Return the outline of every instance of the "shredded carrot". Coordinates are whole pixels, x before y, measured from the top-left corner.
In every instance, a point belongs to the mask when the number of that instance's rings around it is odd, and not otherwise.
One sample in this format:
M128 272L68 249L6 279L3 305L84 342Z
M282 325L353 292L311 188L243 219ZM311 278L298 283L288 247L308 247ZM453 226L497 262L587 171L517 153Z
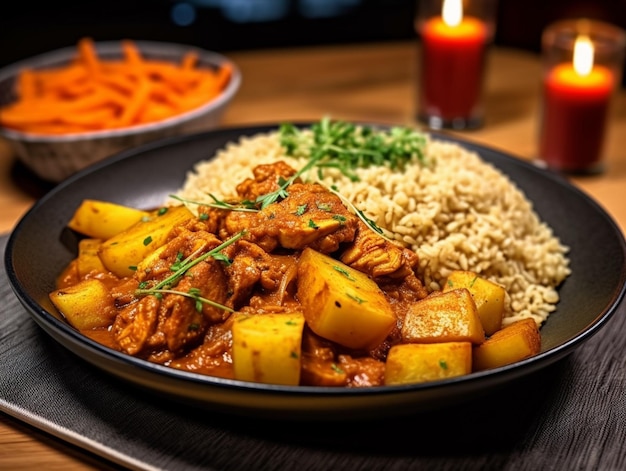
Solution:
M225 88L231 78L232 68L226 64L216 69L200 66L198 53L192 50L183 55L178 63L145 58L132 40L122 40L122 58L113 60L105 60L99 57L94 42L89 38L82 38L77 45L77 52L73 60L64 66L42 69L22 69L16 80L17 101L0 108L0 125L23 132L49 134L61 134L120 128L159 121L201 106L216 98Z

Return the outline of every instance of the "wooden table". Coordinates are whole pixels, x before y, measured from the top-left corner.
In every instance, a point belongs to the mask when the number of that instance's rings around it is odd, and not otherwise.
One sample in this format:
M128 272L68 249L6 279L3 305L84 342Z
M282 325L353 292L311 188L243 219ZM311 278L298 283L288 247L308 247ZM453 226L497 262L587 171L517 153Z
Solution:
M317 120L326 115L338 119L368 121L395 124L414 124L416 96L416 59L419 49L415 42L405 42L243 52L229 54L241 67L244 77L240 91L222 121L225 126L274 123L280 121ZM532 159L536 154L539 110L539 87L540 67L539 58L535 54L511 49L493 48L489 62L486 89L486 123L482 129L454 134L475 142L511 153L523 159ZM33 469L44 466L48 470L71 468L77 470L103 469L103 464L95 458L4 415L0 415L0 469ZM626 186L626 89L617 95L606 143L607 172L597 176L572 178L573 183L597 200L614 218L622 231L626 233L626 206L623 202ZM46 188L27 180L25 185L22 173L15 171L16 163L6 142L0 141L0 233L7 233Z

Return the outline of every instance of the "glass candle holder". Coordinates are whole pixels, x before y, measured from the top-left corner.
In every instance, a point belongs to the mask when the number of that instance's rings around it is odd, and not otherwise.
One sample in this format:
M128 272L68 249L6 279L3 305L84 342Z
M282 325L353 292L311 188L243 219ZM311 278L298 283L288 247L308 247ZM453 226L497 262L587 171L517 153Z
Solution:
M542 79L541 112L539 127L539 161L548 167L560 172L578 174L596 174L604 171L603 150L611 108L612 97L620 84L626 44L626 34L621 28L595 20L580 19L559 21L548 26L542 34L542 58L543 66Z
M415 28L422 45L419 66L417 119L433 129L474 129L483 125L484 117L483 92L485 69L488 49L492 41L495 29L496 0L418 0L415 22Z

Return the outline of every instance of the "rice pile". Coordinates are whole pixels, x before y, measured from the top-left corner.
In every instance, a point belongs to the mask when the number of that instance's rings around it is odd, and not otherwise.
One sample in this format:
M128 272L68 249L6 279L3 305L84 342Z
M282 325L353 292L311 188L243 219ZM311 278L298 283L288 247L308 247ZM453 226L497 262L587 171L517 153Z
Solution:
M325 170L322 182L328 186L333 185L357 207L399 242L417 252L420 258L419 275L430 291L439 290L448 274L455 269L470 270L502 285L509 295L504 321L505 325L519 319L531 317L540 325L555 310L559 297L557 287L570 273L567 249L534 211L532 205L510 179L478 156L458 145L428 138L426 147L427 165L417 163L409 165L400 173L381 167L371 167L356 170L361 181L353 182L336 170ZM219 151L214 159L199 162L189 174L177 196L209 203L211 193L220 198L235 195L235 185L244 179L252 177L251 169L256 165L284 160L297 170L307 162L306 158L294 158L285 155L276 132L241 138ZM318 181L317 169L302 176L307 180Z

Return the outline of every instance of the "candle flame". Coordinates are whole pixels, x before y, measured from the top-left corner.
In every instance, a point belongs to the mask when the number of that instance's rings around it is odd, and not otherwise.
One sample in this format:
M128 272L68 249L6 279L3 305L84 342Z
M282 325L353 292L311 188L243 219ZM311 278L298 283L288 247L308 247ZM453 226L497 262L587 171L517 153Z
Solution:
M442 11L442 17L445 24L452 27L457 26L460 24L463 18L463 11L462 0L443 0Z
M590 74L593 68L594 60L594 47L590 38L586 35L580 35L576 40L574 45L573 60L573 66L575 71L580 75L585 76Z

